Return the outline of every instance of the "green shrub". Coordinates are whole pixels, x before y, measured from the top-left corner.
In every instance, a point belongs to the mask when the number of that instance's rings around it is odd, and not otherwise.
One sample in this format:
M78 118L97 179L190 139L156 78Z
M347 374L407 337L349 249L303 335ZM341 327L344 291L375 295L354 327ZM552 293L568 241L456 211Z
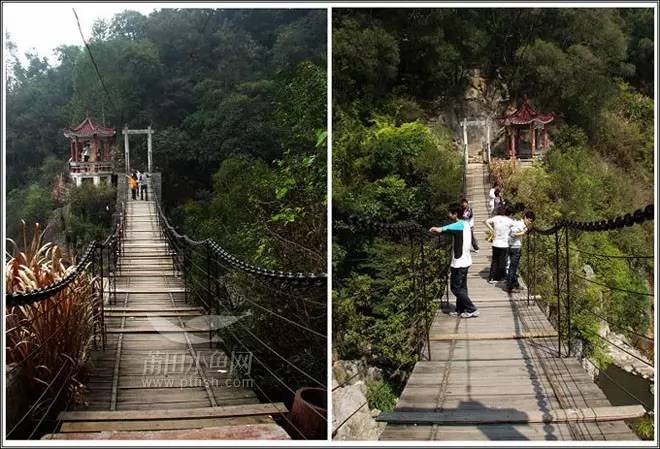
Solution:
M390 383L382 380L378 381L367 382L367 398L370 409L377 409L383 411L390 411L395 407L398 396Z

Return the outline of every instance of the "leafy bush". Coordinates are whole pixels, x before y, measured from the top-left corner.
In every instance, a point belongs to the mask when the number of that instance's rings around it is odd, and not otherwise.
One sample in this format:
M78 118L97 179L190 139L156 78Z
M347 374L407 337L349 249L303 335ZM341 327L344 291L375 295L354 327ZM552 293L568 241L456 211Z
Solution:
M80 389L79 374L84 368L90 339L98 325L99 298L95 294L98 280L83 273L62 290L48 298L29 305L8 307L5 314L6 336L6 358L9 372L16 370L23 384L28 386L29 397L25 398L30 406L51 384L52 393L63 389L64 395L53 409L56 413L69 396ZM41 289L61 279L71 272L75 266L75 260L66 260L58 246L41 241L42 232L39 225L34 225L30 242L24 227L23 232L23 241L19 244L11 240L14 255L5 264L5 290L9 293ZM39 410L47 403L40 403L35 410ZM13 416L9 420L16 422L17 417ZM26 424L34 424L28 419ZM30 412L22 409L21 413Z
M382 380L378 381L367 382L367 398L370 409L377 409L381 411L390 411L395 407L398 397L394 389L390 383Z

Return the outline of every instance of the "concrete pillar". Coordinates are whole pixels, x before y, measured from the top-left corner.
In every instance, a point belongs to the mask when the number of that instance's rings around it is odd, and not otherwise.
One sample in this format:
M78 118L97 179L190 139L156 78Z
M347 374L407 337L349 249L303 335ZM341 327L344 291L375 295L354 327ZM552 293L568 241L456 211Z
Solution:
M487 121L487 130L486 128L487 136L486 140L487 148L487 163L490 164L491 158L491 146L490 127L490 123L491 122Z
M516 147L516 130L514 129L510 135L510 158L515 161L515 156L516 150L515 145Z
M465 119L462 124L463 128L463 132L464 152L464 159L466 167L467 167L468 153L468 142L467 127L467 123Z
M128 128L126 124L123 132L124 136L125 160L126 173L129 174L130 172L130 166L129 145L129 141Z
M148 127L148 139L147 144L148 148L148 173L152 173L152 130L150 124Z

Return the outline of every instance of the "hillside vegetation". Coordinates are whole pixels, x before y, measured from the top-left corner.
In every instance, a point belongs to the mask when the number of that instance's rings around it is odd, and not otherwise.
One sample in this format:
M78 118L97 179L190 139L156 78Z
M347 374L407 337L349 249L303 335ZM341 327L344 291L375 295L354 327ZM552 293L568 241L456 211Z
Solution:
M504 194L513 204L536 211L538 227L548 227L558 219L591 220L615 217L653 202L653 11L649 9L465 9L345 10L335 9L333 37L334 207L338 212L366 214L393 221L415 219L424 226L444 223L448 204L458 200L461 187L462 164L458 130L449 130L435 119L437 110L463 101L471 70L477 69L497 90L508 93L511 106L527 94L538 109L558 116L549 133L554 144L544 160L525 170L512 171L508 163L495 164L493 175L502 178ZM385 348L382 328L397 330L390 321L397 304L405 303L409 290L402 279L396 276L407 264L406 245L337 231L333 242L336 358L362 357L393 372L414 362L404 345L390 337ZM592 334L601 322L588 311L597 311L619 326L613 329L627 334L652 330L650 297L609 290L574 279L570 281L576 298L574 321L577 335L586 341L585 351L604 364L608 359L602 342ZM653 259L630 260L587 257L573 252L571 276L582 275L586 264L592 268L597 282L642 293L652 291ZM617 255L653 255L653 223L648 223L617 231L576 236L572 244L590 252ZM542 273L539 289L547 302L554 302L550 271ZM554 247L540 245L541 257L551 258ZM347 225L338 219L334 230L342 231Z

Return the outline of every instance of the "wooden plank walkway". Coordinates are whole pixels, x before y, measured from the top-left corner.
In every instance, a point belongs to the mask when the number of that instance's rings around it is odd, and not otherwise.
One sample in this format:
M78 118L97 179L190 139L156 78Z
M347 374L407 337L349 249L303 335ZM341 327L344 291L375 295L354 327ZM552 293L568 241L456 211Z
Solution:
M576 358L557 358L555 330L535 303L527 304L526 292L510 295L504 289L504 283L487 284L491 247L485 239L488 188L484 164L469 164L467 179L469 196L475 215L475 231L480 247L479 254L473 253L473 265L469 271L468 288L471 298L480 311L480 317L467 319L450 317L447 310L439 311L434 318L430 332L430 360L417 363L393 411L381 414L378 419L387 423L380 440L418 440L638 440L622 419L635 417L645 413L642 407L613 407Z
M105 319L107 331L107 346L105 351L97 350L92 353L85 403L71 411L62 413L60 433L48 435L48 439L290 439L285 432L272 417L287 412L283 403L262 405L249 384L249 379L238 383L229 375L231 359L220 350L211 348L209 342L209 324L202 309L184 302L184 283L175 274L169 248L160 233L155 204L151 201L128 201L125 234L117 279L117 304L106 304Z

